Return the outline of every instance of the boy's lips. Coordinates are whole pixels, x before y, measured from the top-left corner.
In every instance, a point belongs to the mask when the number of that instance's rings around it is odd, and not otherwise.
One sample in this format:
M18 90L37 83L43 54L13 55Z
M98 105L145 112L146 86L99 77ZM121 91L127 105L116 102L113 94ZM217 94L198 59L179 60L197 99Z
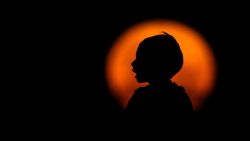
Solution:
M132 71L136 73L135 69L133 67Z

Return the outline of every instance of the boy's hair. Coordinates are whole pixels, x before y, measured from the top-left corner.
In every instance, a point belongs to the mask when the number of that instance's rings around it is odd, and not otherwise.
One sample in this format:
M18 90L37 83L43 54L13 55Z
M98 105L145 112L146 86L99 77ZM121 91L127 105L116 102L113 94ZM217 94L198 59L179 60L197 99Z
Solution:
M145 39L139 44L139 48L142 47L144 51L143 53L149 61L153 63L151 64L154 64L155 69L160 69L164 71L166 71L166 76L167 74L169 78L171 78L178 72L179 72L183 65L183 55L181 51L180 47L175 38L167 33L163 32L163 34L153 36Z

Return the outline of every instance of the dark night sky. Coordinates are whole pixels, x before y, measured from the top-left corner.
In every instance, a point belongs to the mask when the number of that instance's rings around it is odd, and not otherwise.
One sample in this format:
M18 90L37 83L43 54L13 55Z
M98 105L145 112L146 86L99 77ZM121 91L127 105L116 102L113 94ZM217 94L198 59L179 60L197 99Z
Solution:
M22 116L31 115L26 119L32 119L41 118L52 123L63 121L76 122L80 123L84 118L91 119L98 123L102 122L105 117L114 119L118 117L122 111L118 105L110 95L105 81L104 70L106 56L112 44L119 35L129 27L136 23L151 19L173 19L187 24L199 31L205 38L211 46L215 54L218 65L218 76L214 92L198 114L204 122L215 121L221 122L228 118L232 122L245 121L249 105L247 101L248 95L248 88L247 84L249 72L247 67L249 39L248 38L249 24L247 20L247 10L240 5L222 6L215 4L201 3L200 6L190 4L184 8L178 4L166 3L168 4L129 5L125 5L118 3L119 6L112 5L99 7L91 5L79 6L60 6L38 9L35 7L30 10L23 9L24 12L14 12L10 24L16 37L20 37L17 44L24 48L17 48L15 51L21 58L14 60L16 67L11 71L15 73L19 81L15 81L19 86L17 91L24 94L13 97L18 104L12 108ZM25 53L20 55L20 51Z

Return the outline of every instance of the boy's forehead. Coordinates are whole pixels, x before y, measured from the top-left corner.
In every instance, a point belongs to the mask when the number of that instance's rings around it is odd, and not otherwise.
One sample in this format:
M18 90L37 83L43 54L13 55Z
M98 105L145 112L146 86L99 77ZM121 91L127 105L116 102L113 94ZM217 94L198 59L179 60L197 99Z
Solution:
M158 52L156 48L152 46L146 46L142 45L138 47L136 54L137 57L145 57L143 58L147 57L152 56L159 54L156 52Z
M153 50L154 48L152 47L157 45L158 44L154 44L145 42L141 42L139 45L137 50L140 51L149 50Z
M139 54L146 53L149 47L142 44L140 44L137 49L137 54Z

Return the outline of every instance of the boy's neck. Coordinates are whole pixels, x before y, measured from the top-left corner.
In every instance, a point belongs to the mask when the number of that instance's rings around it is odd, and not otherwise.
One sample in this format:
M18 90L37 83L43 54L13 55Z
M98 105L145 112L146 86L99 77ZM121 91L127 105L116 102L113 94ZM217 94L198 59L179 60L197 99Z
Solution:
M149 82L149 85L158 85L156 86L163 85L168 85L174 83L169 79L160 79L156 80Z

